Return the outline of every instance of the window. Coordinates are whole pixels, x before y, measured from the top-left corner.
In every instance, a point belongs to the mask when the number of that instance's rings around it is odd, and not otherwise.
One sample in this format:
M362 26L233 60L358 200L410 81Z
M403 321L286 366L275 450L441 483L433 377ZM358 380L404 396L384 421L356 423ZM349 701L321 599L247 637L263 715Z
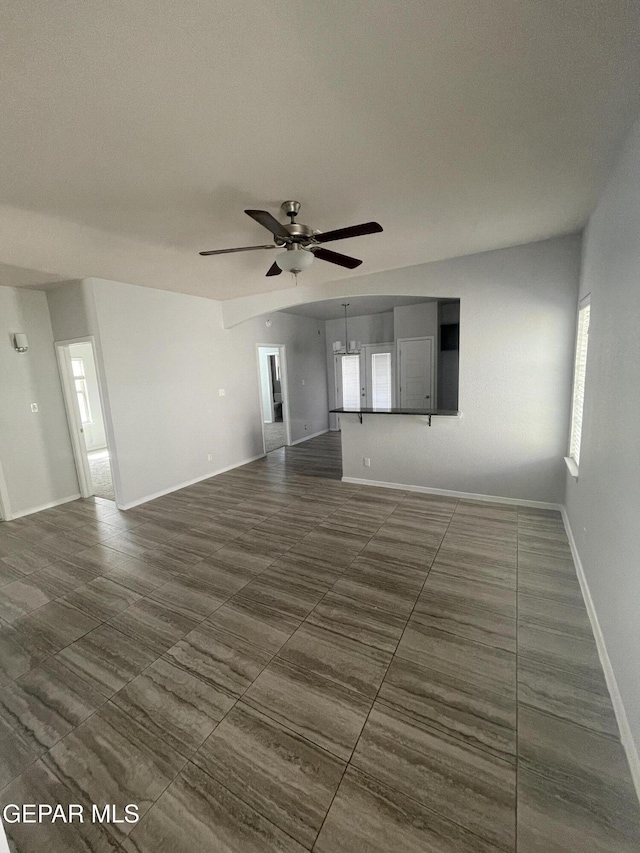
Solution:
M88 393L84 369L84 363L82 358L72 358L71 363L81 420L83 425L92 423L92 418L89 403Z
M345 355L341 357L342 375L342 408L360 408L360 355Z
M576 474L579 463L583 418L584 396L590 316L590 297L586 296L579 305L574 374L571 425L569 456L574 463Z
M392 375L391 352L381 352L371 354L371 384L372 408L392 408Z

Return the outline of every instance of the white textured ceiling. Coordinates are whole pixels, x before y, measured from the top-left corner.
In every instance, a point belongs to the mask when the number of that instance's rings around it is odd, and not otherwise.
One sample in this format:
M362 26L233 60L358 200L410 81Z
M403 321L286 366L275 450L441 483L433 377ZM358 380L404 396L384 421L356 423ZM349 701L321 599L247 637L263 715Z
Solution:
M0 14L0 264L38 270L64 278L97 276L224 299L283 287L283 277L265 279L271 251L200 259L197 250L268 242L269 234L242 213L247 206L277 211L280 201L291 197L303 202L301 221L323 231L377 218L385 233L332 244L333 248L365 259L355 274L318 260L304 276L310 284L525 242L579 229L584 224L620 139L640 107L640 4L635 0L319 0L312 3L253 0L4 0Z
M433 301L438 301L431 298L421 298L413 296L357 296L345 298L332 299L304 304L283 309L284 313L295 314L321 320L327 320L340 319L344 317L344 303L348 304L348 317L371 315L390 312L395 307Z

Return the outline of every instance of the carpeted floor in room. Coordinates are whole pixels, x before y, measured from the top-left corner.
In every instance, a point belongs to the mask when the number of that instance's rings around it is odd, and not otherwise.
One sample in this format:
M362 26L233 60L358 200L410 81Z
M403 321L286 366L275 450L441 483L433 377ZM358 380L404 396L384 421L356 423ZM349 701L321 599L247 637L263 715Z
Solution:
M101 450L91 451L87 454L88 458L94 495L98 497L108 499L114 501L115 497L113 482L108 450L106 448Z

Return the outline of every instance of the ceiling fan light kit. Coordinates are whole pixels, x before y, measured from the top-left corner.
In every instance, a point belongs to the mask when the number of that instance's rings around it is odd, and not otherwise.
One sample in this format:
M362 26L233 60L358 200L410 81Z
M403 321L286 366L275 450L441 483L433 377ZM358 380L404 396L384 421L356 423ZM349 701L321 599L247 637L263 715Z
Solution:
M277 276L284 270L296 275L311 266L315 256L321 260L353 270L361 264L361 260L322 248L322 243L382 232L382 227L375 221L322 233L295 221L301 206L298 201L290 200L282 203L281 210L291 219L288 224L281 223L267 211L259 210L245 210L245 213L272 233L274 240L273 244L214 250L199 252L203 256L267 249L282 248L286 250L280 253L267 272L265 276Z
M281 270L292 273L297 274L308 268L313 264L314 256L311 251L301 248L296 243L288 247L286 251L282 252L276 256L276 263Z

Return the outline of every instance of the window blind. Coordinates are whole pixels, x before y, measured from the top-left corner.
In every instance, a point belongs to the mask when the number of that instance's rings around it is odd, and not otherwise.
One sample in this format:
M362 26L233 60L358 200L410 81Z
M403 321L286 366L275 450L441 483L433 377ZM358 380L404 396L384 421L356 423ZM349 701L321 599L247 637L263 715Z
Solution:
M584 394L588 345L590 314L590 305L588 301L581 305L578 315L578 323L574 375L570 445L569 454L579 465L582 428L583 422Z
M360 408L360 355L344 355L342 358L342 406L345 408Z
M385 353L373 353L371 359L372 406L375 408L392 408L391 361L391 353L387 352Z

